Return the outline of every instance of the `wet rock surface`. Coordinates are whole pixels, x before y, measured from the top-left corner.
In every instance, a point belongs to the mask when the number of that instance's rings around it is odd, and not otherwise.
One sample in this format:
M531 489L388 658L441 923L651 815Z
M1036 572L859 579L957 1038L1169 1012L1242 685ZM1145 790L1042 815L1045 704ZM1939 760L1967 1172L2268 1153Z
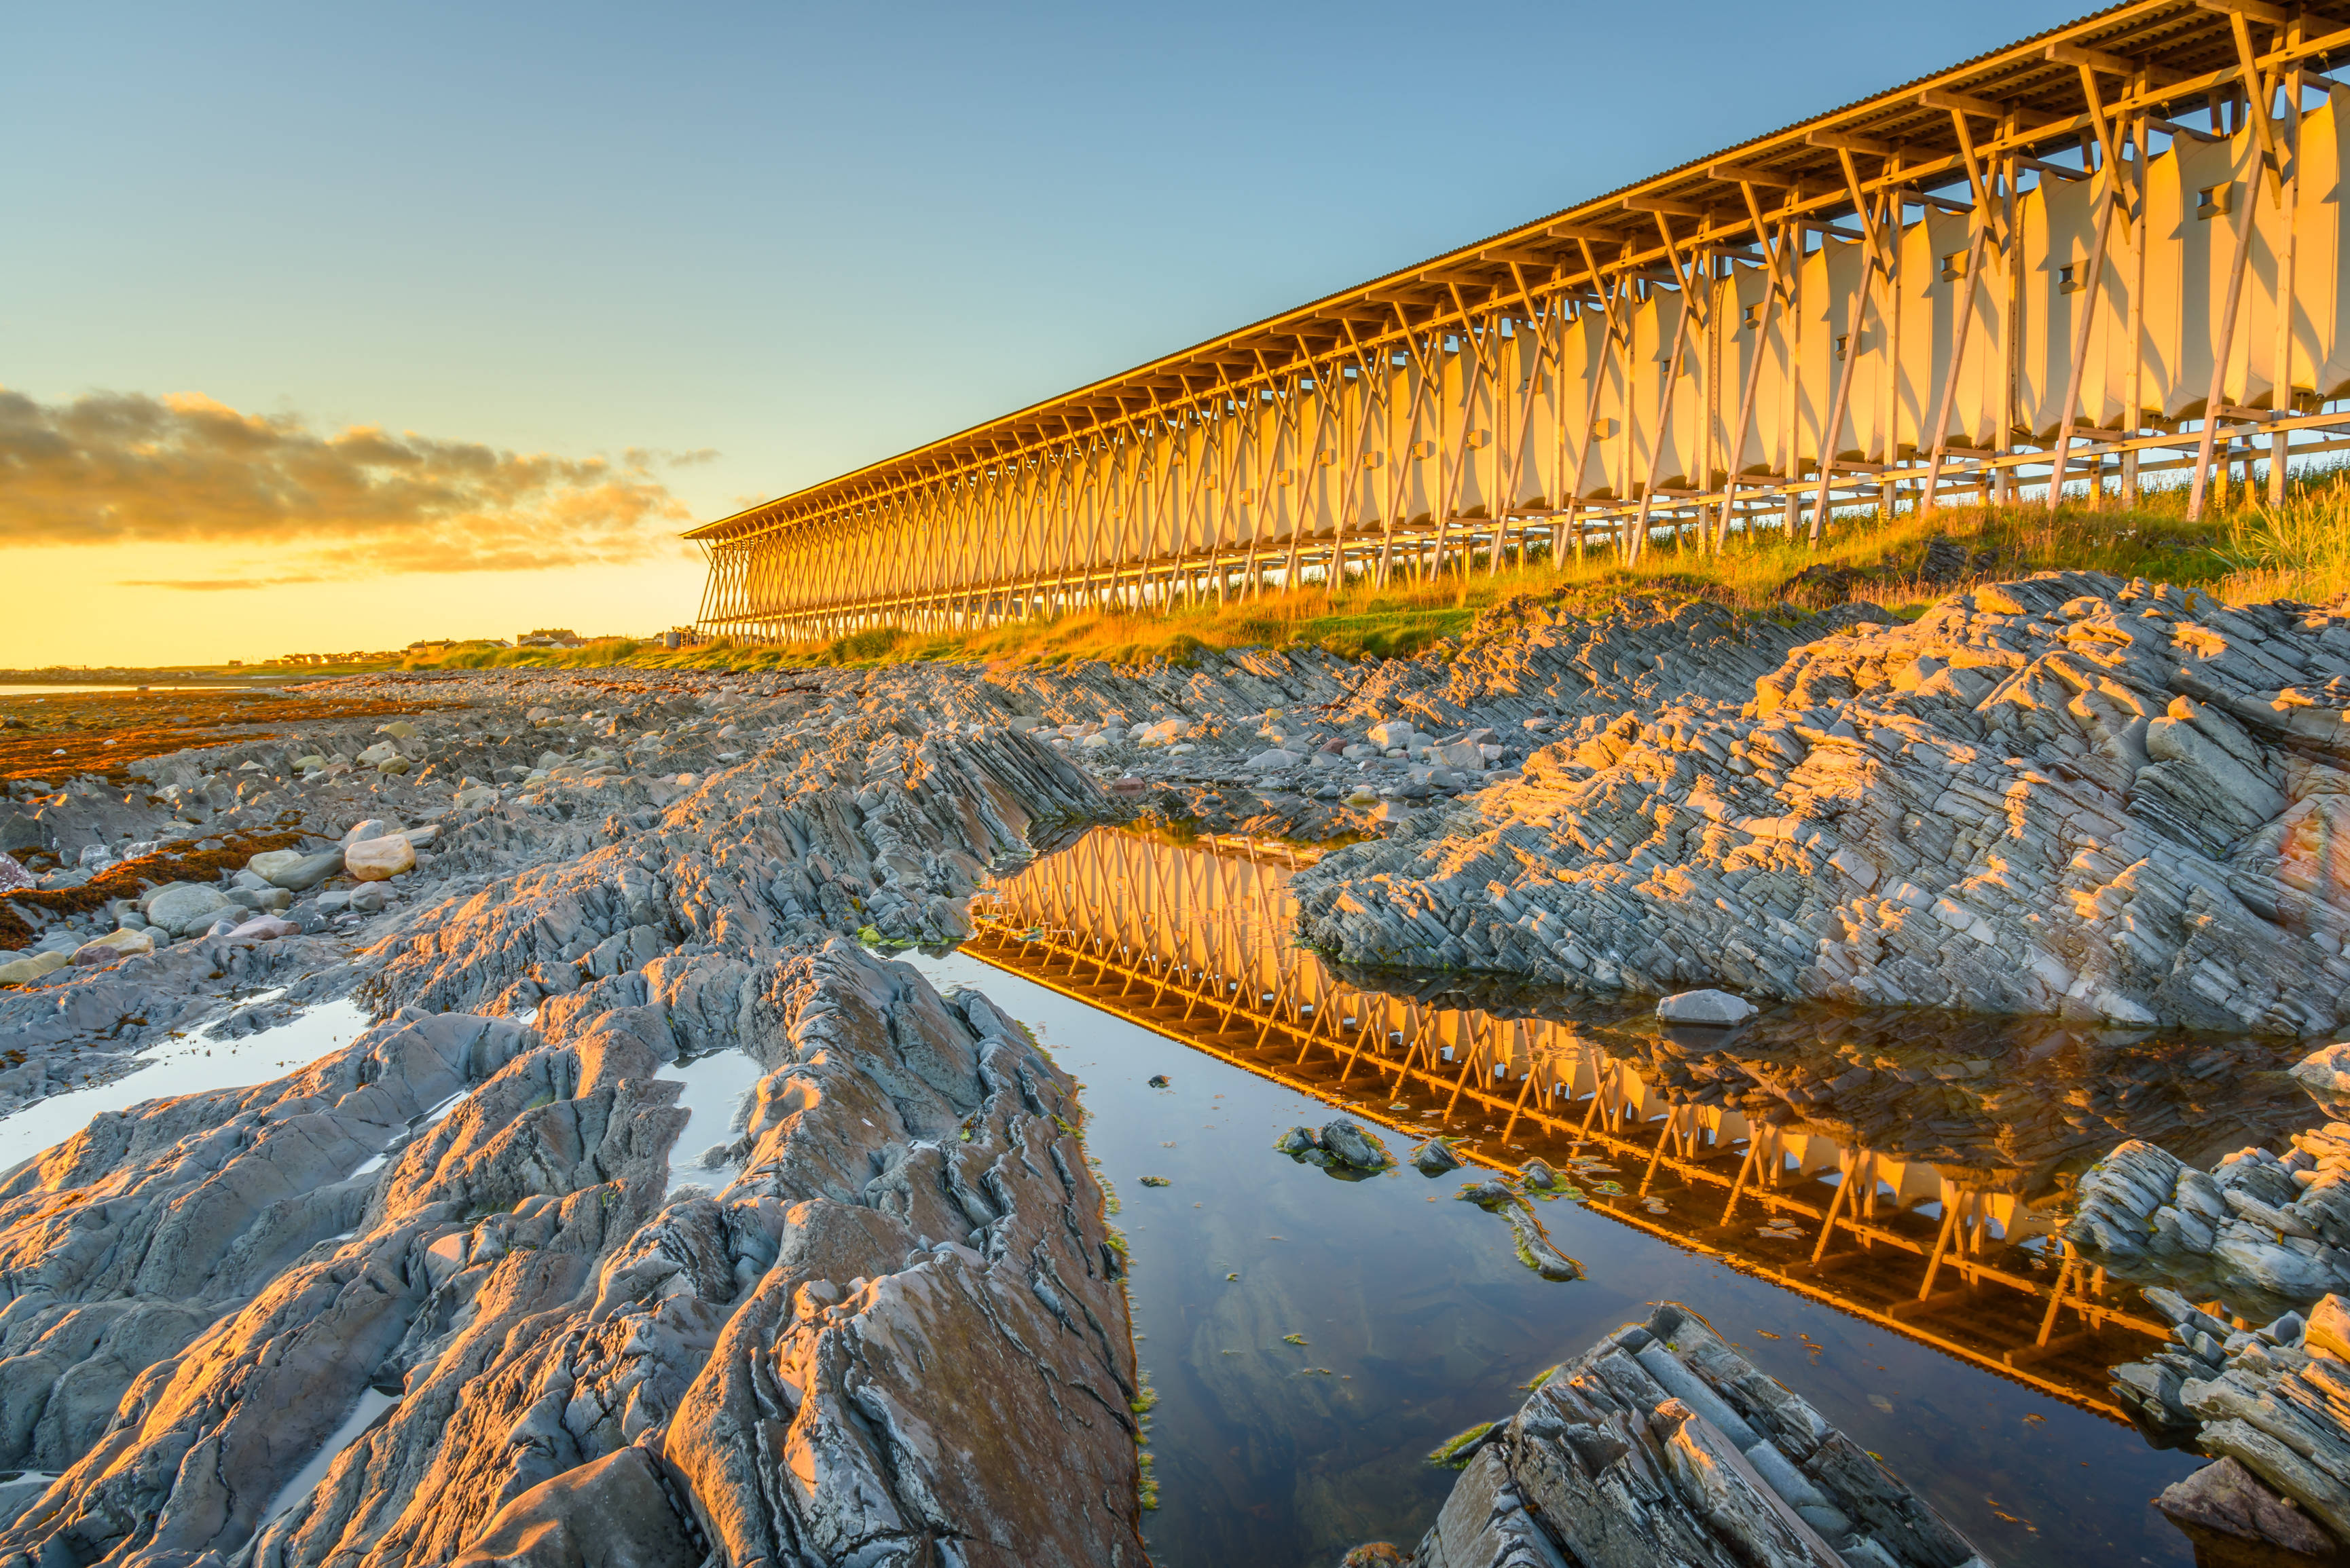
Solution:
M1518 1412L1451 1454L1463 1469L1436 1523L1409 1559L1412 1568L1494 1568L1561 1563L1833 1568L1839 1563L1950 1568L1981 1561L1970 1544L1908 1487L1794 1394L1756 1370L1685 1307L1668 1303L1551 1372Z

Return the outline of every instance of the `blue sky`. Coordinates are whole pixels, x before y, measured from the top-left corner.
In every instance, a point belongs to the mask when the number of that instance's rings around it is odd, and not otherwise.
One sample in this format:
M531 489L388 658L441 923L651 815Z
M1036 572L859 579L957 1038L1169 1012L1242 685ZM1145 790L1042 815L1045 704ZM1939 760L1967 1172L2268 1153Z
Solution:
M1180 7L676 5L17 7L0 68L0 126L13 152L0 275L0 385L47 406L92 393L197 393L244 412L574 457L638 449L718 455L651 472L697 520L819 479L2033 32L2071 15L2003 2L1953 8L1853 4L1422 6L1208 3ZM645 627L691 616L691 602L640 615ZM669 561L660 581L691 581L691 562ZM0 470L0 547L11 541Z

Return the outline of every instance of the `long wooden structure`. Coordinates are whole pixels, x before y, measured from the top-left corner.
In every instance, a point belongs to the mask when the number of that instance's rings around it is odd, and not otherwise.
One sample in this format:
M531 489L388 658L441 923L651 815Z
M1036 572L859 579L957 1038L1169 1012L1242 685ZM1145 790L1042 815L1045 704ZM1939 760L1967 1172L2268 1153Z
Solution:
M1736 528L1820 532L1835 508L2123 493L2161 472L2205 507L2208 485L2263 458L2272 490L2296 456L2350 445L2350 333L2345 333L2345 88L2321 73L2350 52L2350 0L2136 0L1016 412L692 530L711 566L699 624L710 634L796 641L879 627L954 628L1097 605L1137 608L1292 586L1609 547L1633 559L1667 532L1704 548Z
M1292 941L1291 852L1259 844L1172 846L1103 828L997 882L974 905L969 954L1410 1137L1464 1136L1457 1152L1473 1163L1509 1172L1539 1156L1588 1186L1586 1208L2089 1409L2126 1421L2108 1388L2108 1368L2157 1350L2168 1330L2127 1287L2077 1257L2057 1238L2054 1210L1996 1172L1963 1169L1666 1092L1568 1020L1424 1004L1414 997L1347 983Z

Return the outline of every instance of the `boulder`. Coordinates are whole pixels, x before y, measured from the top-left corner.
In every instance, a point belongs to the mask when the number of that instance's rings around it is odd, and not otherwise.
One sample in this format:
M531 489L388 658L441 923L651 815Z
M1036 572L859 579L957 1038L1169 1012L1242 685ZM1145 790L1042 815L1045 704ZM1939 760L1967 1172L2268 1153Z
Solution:
M0 852L13 854L55 848L56 835L47 825L37 817L22 814L11 814L0 826Z
M1277 1139L1274 1147L1276 1151L1296 1158L1319 1149L1320 1145L1314 1129L1298 1125L1289 1129Z
M380 881L412 869L416 863L415 851L408 837L396 836L363 840L347 846L343 853L345 869L351 877L361 881Z
M2167 1488L2155 1501L2157 1508L2195 1544L2197 1564L2210 1568L2261 1564L2279 1568L2338 1562L2333 1538L2303 1514L2280 1499L2233 1457L2224 1457Z
M1372 726L1368 732L1369 743L1382 750L1407 748L1411 744L1414 735L1413 726L1407 721L1389 721Z
M84 943L73 951L69 961L76 967L101 967L117 962L124 958L154 951L154 939L142 929L120 929Z
M264 872L265 877L276 887L292 892L306 892L342 871L344 867L344 850L337 848L307 856L299 856L275 872Z
M68 964L68 956L65 951L50 950L26 957L17 958L0 965L0 984L24 985L27 984Z
M1260 753L1247 759L1247 766L1263 771L1268 771L1292 768L1299 765L1305 760L1297 753L1279 748L1274 748Z
M1736 1025L1755 1015L1760 1010L1741 997L1718 990L1708 989L1667 995L1657 1004L1656 1016L1665 1023L1724 1027Z
M354 844L399 833L400 824L384 819L361 819L346 832L340 842L347 847Z
M231 901L216 888L198 884L178 883L166 886L144 904L141 911L151 926L159 927L176 937L203 929L210 926L217 913Z
M306 857L301 850L279 849L259 853L248 859L244 870L262 881L276 885L273 874L297 864Z
M1436 745L1428 749L1428 759L1430 764L1440 767L1475 770L1482 766L1482 752L1479 743L1464 742Z
M1357 1123L1341 1118L1326 1125L1321 1130L1319 1141L1322 1147L1347 1165L1361 1170L1380 1170L1394 1164L1393 1158L1381 1140Z
M387 741L379 742L360 752L356 759L360 765L384 769L392 762L404 760L394 742Z
M301 927L294 922L271 914L263 914L235 926L228 934L233 940L272 940L300 934Z
M36 886L36 880L11 856L0 852L0 894Z
M1461 1168L1461 1162L1450 1146L1440 1139L1432 1138L1411 1152L1409 1162L1425 1176L1435 1178Z

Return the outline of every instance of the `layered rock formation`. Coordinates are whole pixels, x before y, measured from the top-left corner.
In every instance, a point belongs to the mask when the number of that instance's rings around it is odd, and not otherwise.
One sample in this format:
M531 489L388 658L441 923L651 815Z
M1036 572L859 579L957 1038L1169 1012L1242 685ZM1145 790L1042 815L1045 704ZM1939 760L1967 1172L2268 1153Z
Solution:
M2080 574L2054 574L1954 596L1909 626L1863 625L1796 649L1738 711L1695 700L1585 722L1530 761L1523 780L1423 829L1334 854L1299 879L1303 936L1354 961L1503 970L1545 980L1659 993L1711 984L1753 995L2312 1033L2344 1021L2350 919L2342 826L2350 821L2350 616L2283 604L2226 608L2198 592Z
M1755 1369L1684 1306L1664 1303L1642 1324L1625 1326L1550 1374L1514 1417L1478 1438L1437 1521L1410 1560L1410 1568L1530 1568L1564 1563L1655 1568L1960 1568L1982 1562L1970 1543L1900 1481L1795 1396Z
M535 1027L461 1013L405 1012L345 1050L274 1085L150 1104L99 1121L0 1188L0 1245L14 1298L0 1316L0 1403L12 1463L64 1470L0 1532L0 1563L450 1562L1139 1563L1131 1331L1070 1082L980 996L939 996L918 975L839 942L781 962L681 954L542 1008ZM724 1157L738 1171L716 1192L671 1181L671 1148L684 1120L663 1064L707 1049L743 1049L767 1069ZM348 1442L312 1486L293 1484L341 1429Z
M2147 1361L2117 1367L2116 1386L2143 1425L2167 1441L2190 1444L2218 1462L2167 1490L2157 1504L2199 1542L2199 1560L2284 1564L2337 1561L2341 1542L2350 1539L2350 1310L2334 1295L2323 1296L2307 1318L2291 1313L2257 1330L2240 1330L2158 1287L2145 1292L2147 1299L2174 1324L2172 1345Z

